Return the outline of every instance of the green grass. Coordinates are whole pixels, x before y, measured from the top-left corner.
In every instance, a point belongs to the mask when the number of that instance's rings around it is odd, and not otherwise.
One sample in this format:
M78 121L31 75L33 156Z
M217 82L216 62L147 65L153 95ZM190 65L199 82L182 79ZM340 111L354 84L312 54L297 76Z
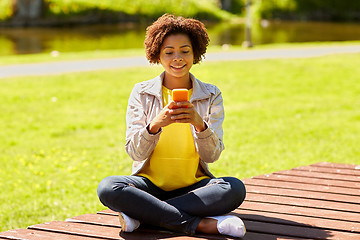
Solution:
M51 53L27 54L22 55L18 55L0 56L0 65L23 64L31 63L52 62L62 61L79 60L99 59L104 58L126 57L139 56L145 56L145 49L121 49L119 50L97 50L93 51L71 52L61 52L56 55L52 55Z
M161 72L161 66L146 67L46 76L21 77L1 79L0 100L1 115L0 122L0 189L0 231L16 228L23 228L38 223L55 220L63 220L69 217L87 213L93 213L104 208L99 202L96 195L97 184L104 177L114 174L129 174L131 170L131 161L124 151L125 115L128 96L135 83L152 78ZM232 175L243 179L249 177L322 161L360 164L358 143L360 134L360 87L358 83L360 54L344 54L316 58L203 63L193 67L193 73L201 80L215 84L222 90L226 115L224 126L224 140L226 148L218 162L212 164L211 169L217 176Z

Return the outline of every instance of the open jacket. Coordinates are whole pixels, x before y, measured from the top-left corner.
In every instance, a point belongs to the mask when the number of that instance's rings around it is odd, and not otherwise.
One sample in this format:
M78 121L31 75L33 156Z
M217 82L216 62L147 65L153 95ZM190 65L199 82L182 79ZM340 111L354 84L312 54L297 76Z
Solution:
M136 84L131 93L128 103L126 119L127 124L125 149L133 161L132 175L137 174L142 168L145 162L149 160L153 151L159 140L162 129L157 133L153 134L149 133L147 128L150 123L160 112L163 108L162 97L162 83L165 75L163 72L161 75L151 80L141 82ZM194 140L196 149L199 155L201 167L208 176L214 177L210 172L207 164L215 161L219 158L221 153L224 148L223 141L223 132L222 125L224 118L224 114L223 101L220 90L216 86L202 82L190 74L193 88L193 92L190 101L204 121L208 128L201 132L197 132L191 124L192 133Z

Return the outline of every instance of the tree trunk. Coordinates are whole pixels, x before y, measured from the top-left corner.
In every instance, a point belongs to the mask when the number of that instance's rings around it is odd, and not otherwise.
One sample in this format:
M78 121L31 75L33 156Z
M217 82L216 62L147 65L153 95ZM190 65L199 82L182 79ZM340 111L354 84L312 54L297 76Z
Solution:
M221 0L221 8L226 11L230 11L232 6L231 0Z
M28 20L37 19L41 17L43 13L44 5L44 1L42 0L13 0L12 4L14 9L14 19L21 20Z

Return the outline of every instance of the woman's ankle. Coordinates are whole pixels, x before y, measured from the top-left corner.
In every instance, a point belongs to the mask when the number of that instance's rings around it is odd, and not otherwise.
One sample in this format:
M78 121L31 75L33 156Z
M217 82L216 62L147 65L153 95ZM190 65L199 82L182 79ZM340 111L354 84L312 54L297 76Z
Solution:
M217 221L216 219L208 218L203 218L198 225L196 229L197 232L205 233L210 234L219 234L219 232L217 228Z

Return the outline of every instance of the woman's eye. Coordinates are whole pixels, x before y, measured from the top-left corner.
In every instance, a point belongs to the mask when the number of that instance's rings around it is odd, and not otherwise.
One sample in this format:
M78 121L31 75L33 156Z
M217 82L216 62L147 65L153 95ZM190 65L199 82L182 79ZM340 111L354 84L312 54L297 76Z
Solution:
M167 52L164 54L169 55L173 54L171 53L173 52Z
M183 51L184 55L185 54L189 53L189 51Z

